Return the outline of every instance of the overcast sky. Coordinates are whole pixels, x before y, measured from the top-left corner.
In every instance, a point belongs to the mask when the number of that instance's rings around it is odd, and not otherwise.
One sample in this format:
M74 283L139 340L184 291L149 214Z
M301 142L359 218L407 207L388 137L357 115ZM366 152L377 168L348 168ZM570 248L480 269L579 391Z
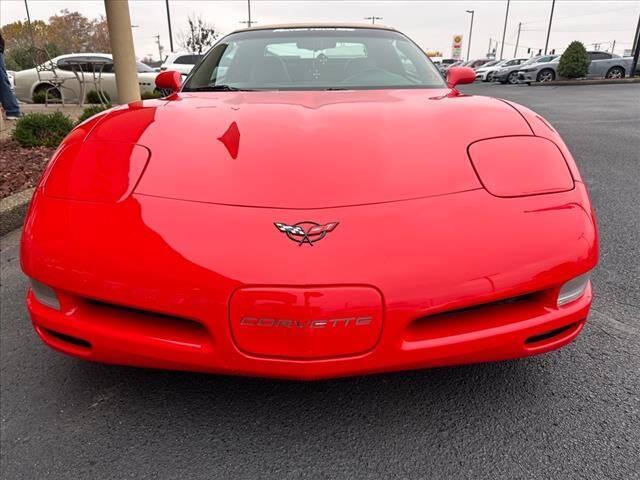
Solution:
M471 57L482 57L486 54L490 39L501 39L507 0L485 1L468 0L446 1L373 1L311 0L293 1L251 0L252 18L262 25L272 23L325 21L348 22L365 22L364 17L375 15L383 18L379 23L395 27L408 35L426 50L438 50L450 57L452 35L463 34L463 51L466 55L470 16L464 10L475 9L471 49ZM607 0L603 1L557 0L549 48L563 49L571 40L580 40L592 49L594 43L600 43L601 50L610 50L612 40L616 40L615 52L619 54L630 48L640 12L640 2L636 0ZM527 56L526 47L543 48L552 0L511 0L504 50L504 57L514 56L518 23L523 22L518 55ZM188 15L200 14L223 34L228 33L243 26L240 22L247 19L247 1L197 0L169 0L174 36L174 49L181 30L185 29ZM148 55L159 56L154 36L159 34L162 45L169 51L168 32L164 0L129 0L130 8L136 50L138 58ZM44 20L64 8L78 11L92 19L104 14L103 0L27 0L32 18ZM23 0L1 0L0 5L0 25L27 18Z

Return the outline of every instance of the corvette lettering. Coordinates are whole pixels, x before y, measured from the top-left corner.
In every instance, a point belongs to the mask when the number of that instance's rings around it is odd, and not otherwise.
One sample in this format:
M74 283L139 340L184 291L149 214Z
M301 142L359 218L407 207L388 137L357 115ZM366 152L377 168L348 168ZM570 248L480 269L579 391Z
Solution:
M240 319L240 325L251 327L269 327L276 328L299 329L311 328L315 329L320 328L339 328L362 327L371 325L373 318L369 316L311 320L308 321L300 320L267 318L249 317L247 316Z
M291 225L278 222L274 223L274 224L278 230L286 234L289 239L299 244L300 246L306 243L312 246L316 242L322 240L328 233L332 231L338 226L338 222L331 222L323 225L315 222L308 221L304 221Z

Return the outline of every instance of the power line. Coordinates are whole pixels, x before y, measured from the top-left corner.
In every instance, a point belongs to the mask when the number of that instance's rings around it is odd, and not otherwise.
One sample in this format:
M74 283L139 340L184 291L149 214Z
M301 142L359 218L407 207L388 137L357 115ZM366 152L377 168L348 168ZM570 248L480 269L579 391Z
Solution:
M626 8L611 10L607 10L596 12L577 14L569 16L563 17L554 18L554 21L556 21L568 19L572 19L578 17L590 16L595 15L600 15L606 13L612 13L631 9L636 7L624 7ZM535 20L526 22L522 22L523 25L534 23L541 23L547 21L547 19L542 19L540 20Z

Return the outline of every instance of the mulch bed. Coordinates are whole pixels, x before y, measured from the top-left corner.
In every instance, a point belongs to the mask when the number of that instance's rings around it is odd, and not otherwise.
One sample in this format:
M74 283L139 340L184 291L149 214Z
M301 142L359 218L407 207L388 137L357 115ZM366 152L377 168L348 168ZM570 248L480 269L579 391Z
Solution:
M37 147L29 148L21 147L18 143L13 140L0 141L0 198L4 198L10 195L34 186L38 183L43 171L52 155L55 149L48 147Z

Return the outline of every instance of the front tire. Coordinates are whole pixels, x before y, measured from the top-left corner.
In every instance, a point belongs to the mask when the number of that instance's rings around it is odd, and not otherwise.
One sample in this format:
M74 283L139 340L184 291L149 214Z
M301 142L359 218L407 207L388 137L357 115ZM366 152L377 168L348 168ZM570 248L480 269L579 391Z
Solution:
M493 82L493 76L494 76L493 72L489 72L488 74L487 72L486 78L485 76L487 82Z
M538 73L536 78L537 82L543 83L548 82L555 80L555 72L551 69L543 69Z
M625 72L623 68L621 67L611 67L607 72L605 76L605 78L610 79L620 79L625 77Z
M518 76L517 72L512 72L508 75L507 79L507 83L511 84L509 85L514 85L519 83Z

